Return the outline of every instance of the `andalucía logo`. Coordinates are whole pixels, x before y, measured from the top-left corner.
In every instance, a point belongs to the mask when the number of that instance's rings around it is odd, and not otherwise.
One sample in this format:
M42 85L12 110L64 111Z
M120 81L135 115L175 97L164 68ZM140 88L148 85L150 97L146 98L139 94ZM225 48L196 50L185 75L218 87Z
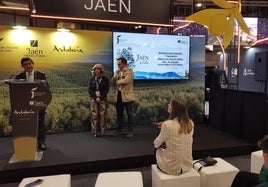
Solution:
M74 53L84 53L83 49L79 49L81 48L79 46L75 47L69 46L58 46L54 45L53 51L57 52L61 52Z
M30 115L35 114L35 110L34 112L31 108L30 110L24 109L25 110L20 109L22 110L16 110L14 111L14 115Z

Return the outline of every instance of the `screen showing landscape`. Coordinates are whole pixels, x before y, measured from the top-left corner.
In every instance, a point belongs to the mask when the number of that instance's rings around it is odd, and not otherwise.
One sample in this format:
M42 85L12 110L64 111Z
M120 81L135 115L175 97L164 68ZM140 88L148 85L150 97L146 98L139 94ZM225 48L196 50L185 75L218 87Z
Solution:
M117 60L119 57L123 57L127 59L129 68L133 69L134 73L134 80L159 80L182 79L189 79L189 60L190 36L164 35L146 34L134 33L113 32L113 54L114 60L113 65L114 73L118 67L117 66Z

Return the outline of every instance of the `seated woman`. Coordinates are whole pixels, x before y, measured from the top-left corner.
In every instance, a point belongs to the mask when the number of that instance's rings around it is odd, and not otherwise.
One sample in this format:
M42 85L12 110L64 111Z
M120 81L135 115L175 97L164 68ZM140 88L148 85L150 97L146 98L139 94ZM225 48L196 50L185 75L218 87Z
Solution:
M192 168L193 161L192 156L192 147L193 139L194 125L193 121L189 118L186 105L180 100L174 100L171 101L171 102L168 106L169 119L163 122L156 123L161 130L159 135L154 141L154 146L156 150L156 160L158 168L165 173L173 175L179 175L188 171Z

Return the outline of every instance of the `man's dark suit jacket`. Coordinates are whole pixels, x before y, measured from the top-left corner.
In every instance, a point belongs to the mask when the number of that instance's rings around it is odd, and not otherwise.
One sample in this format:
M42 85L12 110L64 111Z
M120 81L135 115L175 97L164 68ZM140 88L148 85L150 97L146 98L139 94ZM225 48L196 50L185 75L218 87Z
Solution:
M46 75L43 73L39 71L34 71L34 79L46 80ZM16 79L26 79L26 73L24 72L20 72L22 73L17 74L15 78Z

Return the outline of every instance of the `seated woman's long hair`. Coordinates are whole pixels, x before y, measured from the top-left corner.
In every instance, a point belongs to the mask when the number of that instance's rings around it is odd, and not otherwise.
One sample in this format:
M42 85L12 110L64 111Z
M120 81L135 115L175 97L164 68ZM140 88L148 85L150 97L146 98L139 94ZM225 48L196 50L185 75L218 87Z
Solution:
M193 123L191 119L189 117L188 113L187 108L183 101L178 99L175 99L171 101L172 110L170 114L169 119L172 119L177 118L179 123L181 127L179 131L179 134L189 134L193 129Z

